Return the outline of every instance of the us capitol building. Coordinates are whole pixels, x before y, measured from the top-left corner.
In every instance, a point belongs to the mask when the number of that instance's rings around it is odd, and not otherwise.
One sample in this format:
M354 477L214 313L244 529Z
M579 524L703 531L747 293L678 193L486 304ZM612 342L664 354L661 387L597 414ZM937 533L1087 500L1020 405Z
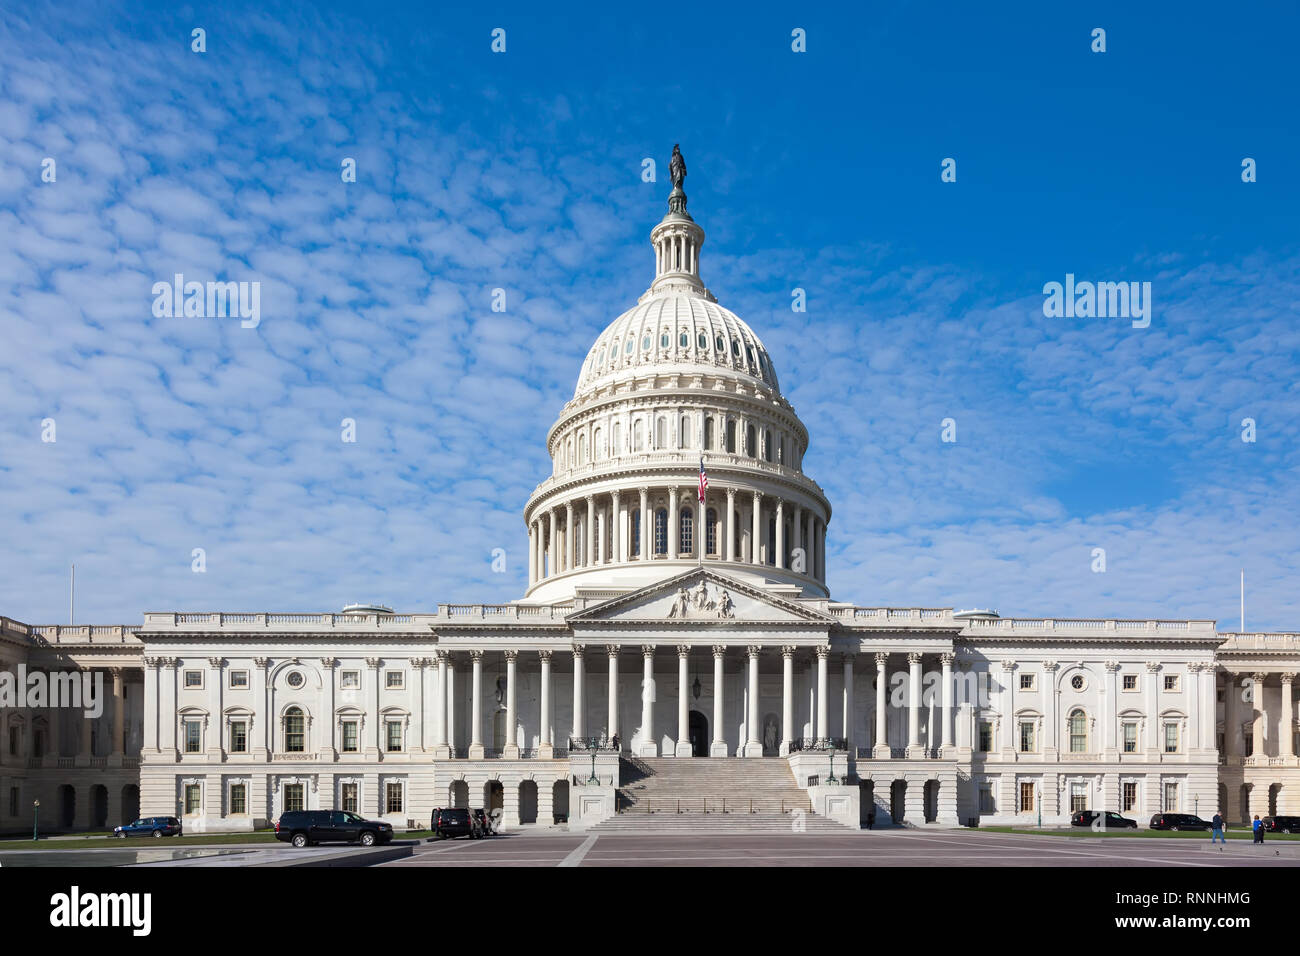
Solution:
M29 831L37 798L43 825L67 829L111 826L141 814L180 815L188 832L253 829L291 808L346 808L399 825L426 825L433 806L499 806L507 824L611 825L616 809L645 809L627 789L633 780L673 780L688 796L757 802L751 781L781 779L818 815L855 827L873 814L876 825L1061 824L1077 809L1110 809L1145 820L1161 810L1229 816L1300 812L1294 681L1300 666L1300 634L1223 634L1211 620L1006 618L990 611L862 606L832 598L826 584L826 538L833 511L821 487L802 470L809 432L781 391L774 363L757 334L704 287L699 267L704 232L686 210L685 165L675 150L669 211L650 232L656 275L644 295L597 337L546 440L553 470L527 501L528 587L522 599L502 604L442 604L432 613L400 614L379 606L352 606L339 613L147 613L133 626L31 626L0 617L0 671L102 669L111 698L101 718L50 708L0 710L0 831Z

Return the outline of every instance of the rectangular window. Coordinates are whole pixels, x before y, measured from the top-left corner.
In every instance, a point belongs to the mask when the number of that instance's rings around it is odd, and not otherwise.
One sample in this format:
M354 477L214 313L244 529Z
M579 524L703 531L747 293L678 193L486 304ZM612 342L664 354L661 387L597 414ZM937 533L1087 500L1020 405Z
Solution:
M33 730L33 749L32 756L36 758L43 758L45 754L45 734L43 730Z
M992 723L988 721L980 721L978 727L978 748L980 752L990 752L993 748L993 734Z
M388 671L386 674L386 687L389 689L400 689L404 688L404 672L400 671Z
M357 670L345 670L341 672L341 689L356 689L360 688L360 672Z
M1137 723L1130 721L1123 724L1123 753L1137 753Z
M1163 812L1179 812L1179 785L1175 782L1166 782L1163 789L1164 793Z
M1020 752L1025 753L1029 753L1034 752L1034 733L1035 725L1033 721L1022 721L1020 724Z
M1165 738L1164 753L1178 753L1178 724L1175 722L1167 722L1164 727L1165 733Z
M1135 810L1137 805L1137 782L1127 781L1122 784L1122 795L1121 810L1127 812Z
M341 799L342 809L349 812L358 812L358 784L354 783L343 783L341 790Z
M1021 782L1020 787L1020 813L1033 813L1035 804L1035 784L1031 782Z
M184 673L184 686L186 689L203 688L203 672L200 670L186 670Z
M349 753L354 753L358 752L358 722L349 720L342 723L342 752Z
M246 785L242 784L233 784L230 789L230 813L233 815L242 815L247 813L247 794Z
M249 687L249 672L246 670L233 670L229 672L229 685L231 689L245 689Z
M18 755L19 738L20 740L19 728L15 727L10 727L9 732L9 738L8 749L9 755L14 756Z
M18 816L19 796L19 789L16 787L11 787L9 797L9 814L12 818Z
M1072 782L1070 794L1070 809L1072 813L1082 811L1088 809L1088 792L1086 783L1078 782Z
M387 750L390 752L400 752L402 749L402 725L400 721L388 721L386 724L387 740Z
M284 784L284 812L300 811L305 809L305 789L303 784Z
M385 814L401 813L403 810L403 788L401 783L395 782L390 782L386 784L385 793Z
M1166 692L1177 692L1179 688L1179 679L1178 675L1170 674L1164 675L1163 685Z
M187 784L185 787L185 796L184 800L185 812L188 815L194 815L201 812L201 787L197 784Z
M1022 673L1019 678L1020 681L1019 686L1021 690L1028 691L1033 691L1035 682L1034 675L1031 673Z
M184 723L185 737L185 753L200 753L202 750L202 740L201 736L202 730L201 722L198 720L186 720Z
M1124 674L1122 677L1122 690L1127 691L1137 691L1137 675L1133 674Z
M981 783L979 793L979 812L982 814L992 814L996 812L996 805L994 795L993 784L987 783Z
M230 753L247 753L247 722L242 721L232 721L230 728Z

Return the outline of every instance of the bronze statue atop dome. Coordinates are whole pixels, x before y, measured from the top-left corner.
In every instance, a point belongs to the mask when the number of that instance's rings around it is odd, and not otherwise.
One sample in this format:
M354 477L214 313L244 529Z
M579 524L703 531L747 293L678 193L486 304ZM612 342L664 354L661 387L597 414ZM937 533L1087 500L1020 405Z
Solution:
M680 151L679 144L675 144L673 150L670 162L670 175L671 181L675 189L681 189L685 178L687 174L686 166L684 160Z

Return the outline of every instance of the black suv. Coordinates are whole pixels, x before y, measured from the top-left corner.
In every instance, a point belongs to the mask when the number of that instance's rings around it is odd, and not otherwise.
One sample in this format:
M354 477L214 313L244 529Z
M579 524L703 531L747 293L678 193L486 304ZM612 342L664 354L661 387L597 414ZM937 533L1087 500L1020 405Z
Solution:
M275 835L278 840L291 842L296 848L323 842L338 842L359 843L366 847L390 842L393 837L393 827L387 823L368 820L352 812L335 810L286 811L275 825Z
M1266 832L1281 833L1300 833L1300 817L1294 816L1267 816L1262 818L1261 823L1263 828Z
M1103 815L1102 811L1085 810L1074 813L1071 818L1071 825L1078 827L1089 827L1096 826L1107 829L1114 829L1129 828L1136 829L1138 825L1136 820L1124 817L1116 812L1110 811L1104 811L1104 820L1101 824L1097 823L1098 817Z
M432 811L430 828L437 839L452 838L463 835L473 840L482 837L483 833L479 822L469 809L461 808L437 808Z
M1197 831L1207 831L1212 829L1212 823L1194 815L1174 813L1162 813L1152 816L1150 823L1150 830Z

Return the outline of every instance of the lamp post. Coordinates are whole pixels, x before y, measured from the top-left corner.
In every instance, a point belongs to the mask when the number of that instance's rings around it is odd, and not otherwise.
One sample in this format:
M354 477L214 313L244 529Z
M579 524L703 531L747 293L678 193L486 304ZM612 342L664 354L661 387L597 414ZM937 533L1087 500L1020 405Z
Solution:
M39 813L40 803L39 798L33 801L34 812L33 841L38 841L38 833Z
M589 740L589 747L591 754L592 764L590 777L587 782L588 785L598 785L599 781L595 774L596 755L598 747L598 740L594 737Z
M839 784L834 774L834 764L835 748L833 744L829 747L830 761L830 773L827 782L829 784Z
M1037 828L1041 830L1042 826L1041 818L1042 816L1042 785L1041 782L1037 785L1037 796L1036 800L1037 810Z

